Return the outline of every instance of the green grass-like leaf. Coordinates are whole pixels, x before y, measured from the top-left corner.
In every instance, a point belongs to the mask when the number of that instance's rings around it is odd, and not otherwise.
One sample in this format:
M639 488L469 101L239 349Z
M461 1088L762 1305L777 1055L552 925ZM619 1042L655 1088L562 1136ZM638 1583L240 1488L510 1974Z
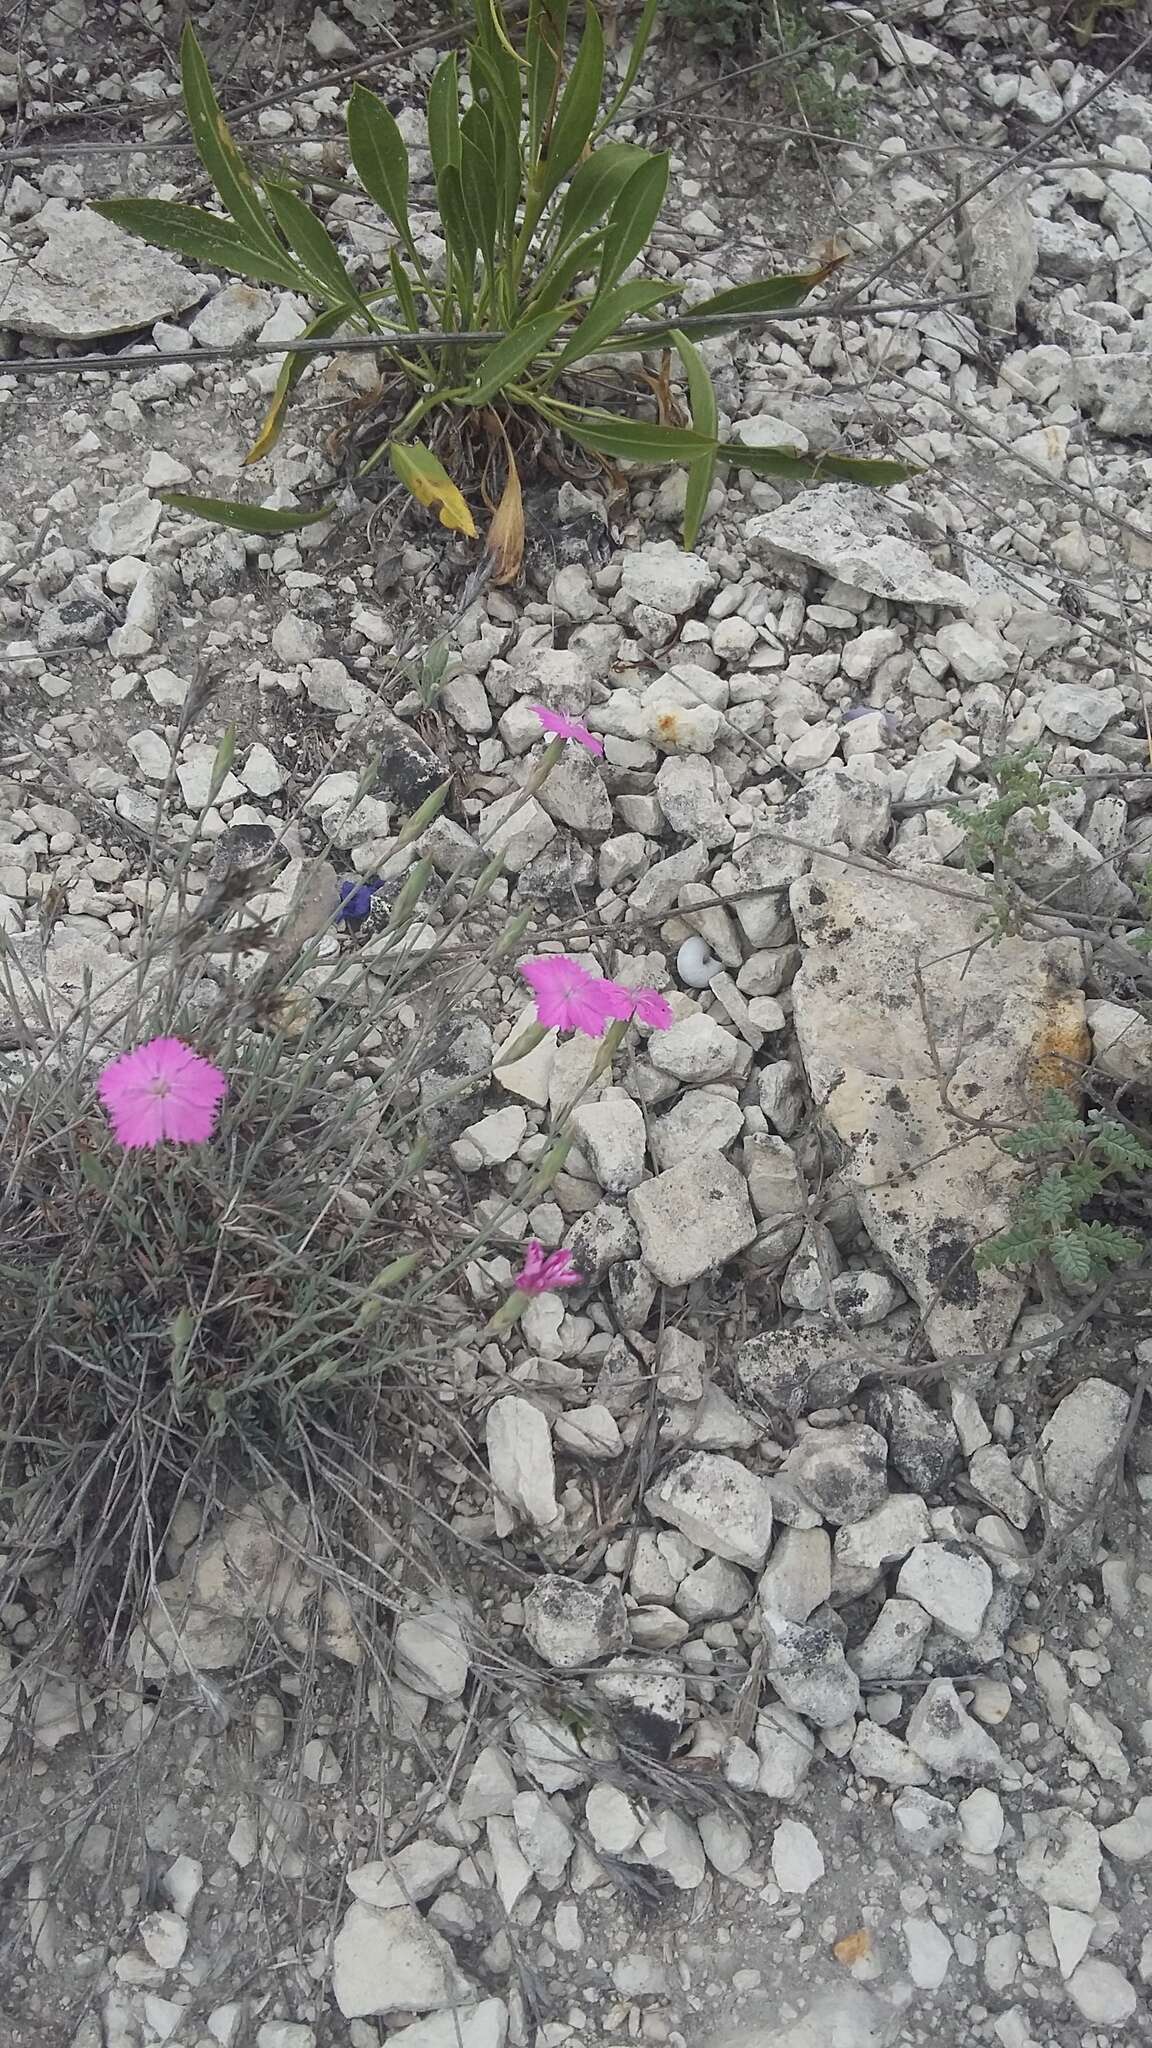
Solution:
M302 268L322 295L350 311L364 312L362 301L332 240L323 224L299 196L286 185L269 179L263 186L270 205L283 234L299 260Z
M283 429L288 404L293 390L315 361L314 356L298 351L287 354L281 366L270 404L256 439L244 457L245 467L262 460L276 443ZM301 339L320 339L331 335L342 323L346 315L346 308L338 306L320 315L305 329Z
M181 40L181 66L184 107L198 155L242 237L254 246L275 254L280 246L271 223L264 211L256 185L236 146L219 107L200 44L190 23L186 23Z
M647 246L664 203L669 173L669 158L666 153L649 158L634 171L612 205L605 234L597 290L598 296L613 288L631 262Z
M594 409L566 407L562 411L556 403L540 400L537 406L568 438L597 452L619 459L641 463L656 462L687 463L715 452L715 445L706 437L691 431L621 417Z
M548 345L568 317L565 308L536 315L511 332L487 354L482 367L465 392L466 403L477 407L485 405L501 390L521 376Z
M200 263L263 282L307 292L309 282L287 249L273 249L248 242L230 220L197 207L160 199L126 199L93 201L92 210L115 225L151 245L164 248Z
M331 516L334 507L328 506L316 510L280 509L182 493L159 492L160 500L174 509L188 512L215 523L243 532L272 535L296 530L319 522Z
M346 120L350 155L363 188L389 219L409 251L415 250L408 212L409 168L408 152L395 119L383 101L357 81L349 101Z
M539 200L546 201L577 162L590 136L598 113L604 68L604 38L599 16L591 0L587 0L583 33L576 58L561 95L545 151L539 163L534 181L534 189Z
M710 374L699 350L681 331L673 330L673 341L680 358L687 384L693 431L711 440L716 440L718 429L718 408ZM689 464L683 530L683 542L686 549L693 549L702 521L716 468L717 456L714 452L696 459Z
M559 246L562 250L603 220L630 179L643 164L652 161L651 153L632 143L608 143L601 146L576 169L564 195L559 218Z
M554 371L559 373L605 346L624 322L649 310L669 296L676 288L665 281L634 280L593 301L589 309L572 335L565 343L554 363Z
M568 0L531 0L525 42L528 63L527 110L527 162L530 170L537 164L546 146L547 130L557 102L564 60L565 33L568 15Z
M437 67L430 85L427 110L428 140L437 182L448 165L459 167L461 156L459 119L459 85L457 61L454 52L449 52Z

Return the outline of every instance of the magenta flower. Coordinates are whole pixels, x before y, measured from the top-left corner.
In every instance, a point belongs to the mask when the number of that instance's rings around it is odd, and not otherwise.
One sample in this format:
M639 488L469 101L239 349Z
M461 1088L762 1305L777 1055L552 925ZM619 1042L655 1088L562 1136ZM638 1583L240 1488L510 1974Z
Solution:
M101 1072L97 1090L112 1122L114 1137L125 1149L150 1148L165 1140L200 1144L212 1136L220 1103L229 1087L224 1073L175 1037L158 1037L113 1059Z
M564 1248L548 1253L539 1241L531 1240L526 1247L523 1268L515 1278L514 1285L518 1293L532 1295L580 1285L583 1277L572 1265L570 1252Z
M586 726L564 714L540 705L533 705L532 709L546 731L557 737L575 742L585 747L588 752L596 756L601 756L605 753L603 744Z
M614 981L608 981L603 984L605 1003L611 1005L610 1013L612 1017L627 1020L633 1019L653 1029L667 1029L674 1023L674 1014L666 998L653 988L632 989Z
M538 1023L544 1028L575 1029L591 1037L599 1037L608 1021L618 1015L616 984L596 979L575 960L565 956L543 956L520 963L520 971L535 996Z

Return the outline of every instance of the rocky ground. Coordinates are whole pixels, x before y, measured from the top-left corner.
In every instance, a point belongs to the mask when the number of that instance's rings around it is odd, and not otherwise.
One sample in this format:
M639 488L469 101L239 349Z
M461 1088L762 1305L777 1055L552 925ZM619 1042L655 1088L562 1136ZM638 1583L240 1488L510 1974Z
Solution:
M734 440L904 454L924 473L882 496L832 483L793 493L736 470L717 486L696 553L677 545L683 477L640 479L609 520L591 487L541 490L523 587L468 596L475 558L386 499L270 546L165 511L154 487L230 494L275 377L275 359L197 369L184 350L299 334L307 308L126 242L81 205L112 190L194 191L189 157L95 148L108 135L162 143L175 90L160 7L111 28L84 0L62 0L2 49L6 452L0 930L48 1008L103 991L133 952L165 858L190 845L198 874L224 873L238 849L333 839L350 876L378 873L412 804L454 771L451 811L428 843L442 869L503 849L496 913L532 906L531 943L668 994L677 1020L593 1081L579 1040L492 1065L531 1014L514 972L474 985L455 1049L471 1090L447 1148L462 1203L506 1193L574 1095L580 1150L511 1234L568 1246L588 1285L533 1302L514 1336L446 1360L443 1391L475 1452L429 1440L418 1475L456 1543L435 1596L376 1554L320 1593L293 1504L275 1491L231 1500L206 1528L189 1501L164 1542L165 1585L121 1654L62 1648L21 1688L70 1566L49 1556L3 1606L5 2043L12 2048L520 2048L596 2038L683 2048L740 2028L757 2048L970 2042L1041 2048L1152 2036L1152 1737L1146 1307L973 1267L972 1244L1004 1227L1024 1173L994 1142L1075 1072L1146 1119L1152 1032L1135 930L1152 846L1147 692L1152 669L1152 74L1127 15L1081 45L1046 13L932 0L828 12L849 42L856 133L808 150L793 105L729 83L691 41L663 47L625 134L674 149L674 196L657 261L695 297L803 260L832 233L869 298L935 308L786 325L705 344ZM242 35L254 112L241 131L341 178L337 70L372 52L419 145L418 98L433 57L378 0L354 0ZM308 384L264 484L289 504L372 379L344 358ZM1011 822L993 876L970 872L956 804L988 802L995 757L1041 749L1055 793ZM511 810L538 747L537 701L579 716L604 742L603 762L572 748L533 800ZM117 346L127 334L173 358L145 372L27 379L16 363ZM436 697L377 682L392 655L452 620L453 661ZM310 989L321 1003L374 1001L351 932L332 933ZM349 177L325 219L361 271L381 258L380 223ZM512 1266L496 1257L468 1269L479 1302L498 1300ZM207 803L219 732L237 728L234 767ZM1032 908L993 944L988 920L1016 891ZM239 26L213 6L204 36L220 62ZM367 744L382 753L376 789L351 809Z

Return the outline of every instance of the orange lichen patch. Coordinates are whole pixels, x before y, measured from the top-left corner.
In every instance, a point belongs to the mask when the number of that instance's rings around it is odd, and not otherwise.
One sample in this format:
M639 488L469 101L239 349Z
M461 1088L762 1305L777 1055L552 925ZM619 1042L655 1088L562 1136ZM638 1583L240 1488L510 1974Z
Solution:
M677 711L672 708L658 714L657 727L660 737L671 747L680 746L681 734Z
M1029 1049L1025 1080L1029 1097L1039 1103L1047 1091L1058 1090L1075 1102L1079 1102L1082 1073L1091 1060L1091 1040L1084 1014L1083 998L1077 993L1051 995L1045 1007L1045 1015Z
M850 1969L866 1959L871 1952L872 1940L870 1931L864 1927L836 1941L833 1947L833 1953L837 1961L844 1967Z

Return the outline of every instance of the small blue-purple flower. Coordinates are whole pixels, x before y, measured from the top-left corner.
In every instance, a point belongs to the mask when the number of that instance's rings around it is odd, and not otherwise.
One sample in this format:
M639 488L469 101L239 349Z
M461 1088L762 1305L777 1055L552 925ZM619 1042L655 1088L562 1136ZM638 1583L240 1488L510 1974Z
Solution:
M348 878L339 881L340 906L335 915L335 921L347 924L358 924L370 914L374 895L383 886L380 877L371 877L364 881Z

